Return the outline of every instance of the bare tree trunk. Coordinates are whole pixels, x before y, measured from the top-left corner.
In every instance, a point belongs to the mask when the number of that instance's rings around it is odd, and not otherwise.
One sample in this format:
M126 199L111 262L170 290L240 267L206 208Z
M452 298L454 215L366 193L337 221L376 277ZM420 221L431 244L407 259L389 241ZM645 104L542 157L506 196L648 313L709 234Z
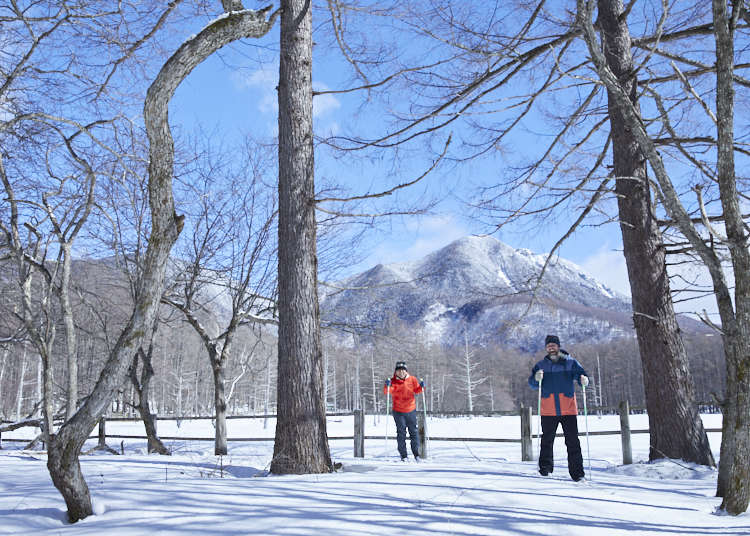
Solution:
M430 393L430 397L429 410L434 412L435 404L434 396L436 391L432 383L435 377L435 361L434 356L430 362L430 375L429 379L431 383L430 382L430 387L429 391Z
M22 405L24 389L24 382L26 366L27 361L26 356L27 351L25 345L23 345L23 351L21 359L21 368L19 377L17 393L16 400L16 404L15 419L17 422L21 420Z
M135 355L133 364L130 370L130 379L138 397L137 409L144 424L147 438L147 450L150 454L154 452L163 455L170 455L169 451L158 436L149 400L150 386L150 382L154 375L152 363L153 351L153 334L152 340L149 344L148 352L144 352L142 346ZM142 363L142 370L139 378L137 373L139 357Z
M354 376L352 393L353 401L353 410L361 409L361 387L360 389L361 381L360 373L361 367L361 354L357 351L354 357L355 361L354 366Z
M271 472L279 474L322 473L332 471L332 464L327 440L323 386L322 354L317 286L317 266L312 109L312 27L311 4L308 0L281 0L280 62L278 91L279 111L279 142L278 303L279 313L278 344L278 415Z
M473 395L472 391L471 366L471 354L469 350L468 341L468 336L464 330L464 339L465 345L464 349L465 353L464 358L465 359L464 363L466 387L468 409L469 413L473 411Z
M666 265L663 241L652 205L645 158L614 97L609 95L609 107L616 187L624 251L631 289L634 320L641 358L650 432L650 460L667 457L713 466L714 462L706 434L694 398L692 380L688 369L686 352L675 317ZM630 48L630 36L621 0L598 0L599 17L604 53L609 67L617 77L622 88L637 108L637 85Z
M215 426L215 455L226 455L228 451L227 448L227 428L226 411L227 407L224 387L225 375L225 360L220 356L215 346L209 356L211 362L213 375L214 385Z
M7 357L9 350L7 346L3 348L3 353L2 360L0 363L0 419L4 418L5 414L2 402L4 399L2 395L3 379L5 374L7 361Z
M490 407L490 411L493 412L495 411L494 400L494 385L492 380L490 378L489 387Z
M183 373L184 355L181 351L177 357L177 365L176 369L177 379L177 391L175 394L175 400L176 414L180 417L184 416L183 407L183 400L182 396L183 390Z
M736 181L734 153L734 30L745 2L732 2L732 13L728 17L726 1L713 0L712 5L716 51L717 88L716 92L717 120L717 172L721 202L725 221L726 241L730 253L735 281L734 297L735 311L731 315L731 301L727 295L718 300L722 322L727 372L727 398L724 406L722 450L720 456L720 487L716 489L723 497L721 508L730 514L737 515L746 511L750 502L750 406L750 245L748 229L742 215Z
M77 341L72 307L70 301L69 291L71 271L71 242L65 242L61 244L63 250L62 273L62 279L59 287L59 291L66 341L67 373L67 389L66 420L71 418L77 409L78 395L78 376Z
M329 389L329 379L330 381L329 372L329 356L328 352L324 352L323 357L323 394L324 402L327 406L328 401Z
M195 382L193 385L193 415L200 415L200 372L198 369L198 362L195 365Z
M373 346L370 353L371 359L371 368L372 394L373 406L372 410L373 414L373 424L376 425L379 419L378 389L378 382L376 377L375 362L374 356L375 352Z
M264 404L264 415L263 428L266 429L267 428L267 424L270 406L271 377L271 369L270 365L271 357L269 352L266 361L266 377L265 381Z
M737 514L745 511L748 505L747 492L747 483L742 480L742 475L747 469L747 457L743 452L743 448L747 448L742 437L750 427L746 415L749 402L747 392L750 387L747 380L741 380L743 373L746 378L750 371L743 363L742 349L725 337L724 343L727 360L727 383L724 402L722 406L723 419L722 424L722 438L720 450L720 460L717 481L717 491L716 495L723 498L722 508L729 511L729 507L733 508Z
M135 353L141 345L145 334L152 330L164 285L164 276L170 251L183 225L184 216L176 216L172 188L174 152L173 141L168 122L168 105L177 87L197 65L224 45L243 37L258 37L268 32L273 24L273 18L266 22L265 13L246 10L228 13L203 29L196 37L185 42L165 64L148 90L144 108L145 123L149 141L149 200L152 227L140 282L137 290L134 311L111 353L92 392L80 409L50 439L47 465L54 484L63 496L67 505L69 521L75 522L92 514L90 495L79 464L79 454L84 443L124 380Z
M333 401L334 410L338 410L337 386L336 377L336 362L335 358L332 362L332 379Z
M43 361L39 355L38 357L36 367L36 401L43 401L43 380L44 376L43 371ZM37 414L41 414L42 410L42 406L40 403Z

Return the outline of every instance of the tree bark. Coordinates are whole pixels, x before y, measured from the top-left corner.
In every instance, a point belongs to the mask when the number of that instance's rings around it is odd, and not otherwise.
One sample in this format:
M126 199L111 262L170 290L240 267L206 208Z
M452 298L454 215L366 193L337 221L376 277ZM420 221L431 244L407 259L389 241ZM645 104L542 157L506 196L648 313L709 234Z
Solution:
M209 358L211 362L214 384L215 427L215 455L225 455L228 453L227 444L227 422L226 418L227 408L224 384L225 380L225 362L222 351L221 355L215 345L209 352Z
M464 363L466 386L468 410L469 412L473 412L473 394L472 389L471 366L471 354L469 350L468 337L465 330L464 333Z
M74 522L93 514L89 490L81 471L79 460L81 447L97 423L125 378L133 356L153 325L164 286L164 276L170 251L182 228L184 216L176 216L172 187L174 148L168 120L168 105L177 87L197 65L223 46L243 37L261 37L271 29L275 15L266 22L265 11L257 12L247 10L230 13L214 21L193 38L183 43L164 65L148 91L144 107L144 117L149 143L149 203L151 214L151 231L141 279L137 288L134 311L113 349L90 396L73 417L64 424L50 439L47 465L54 484L66 501L69 521Z
M61 246L63 250L62 273L59 291L66 341L66 352L68 373L66 391L67 396L66 411L66 420L71 418L77 409L78 397L78 369L77 340L73 315L73 309L70 302L69 292L72 260L71 255L71 242L63 242Z
M725 243L729 250L735 279L734 304L724 273L721 259L712 245L707 244L692 222L674 187L653 141L649 136L637 112L609 68L596 45L593 26L584 0L577 0L578 17L599 76L613 96L648 160L658 182L665 208L701 259L711 275L720 316L727 367L727 398L724 405L724 419L721 460L718 494L725 496L721 508L734 515L744 512L750 499L750 416L747 411L750 394L750 250L741 212L734 171L733 111L734 104L733 85L733 30L743 4L734 2L731 22L726 16L726 3L721 0L713 0L714 35L716 40L717 106L717 174L722 211L727 235ZM710 228L714 239L723 239Z
M279 83L278 90L279 118L279 213L278 304L279 308L278 351L278 415L271 472L279 474L323 473L331 471L332 467L326 433L326 428L317 280L316 227L314 195L312 100L312 21L310 0L282 0Z
M725 223L727 245L729 249L735 281L734 298L734 315L731 309L731 302L724 291L717 293L723 331L727 372L727 396L724 406L722 446L717 491L723 498L721 506L728 514L737 515L746 511L750 502L750 405L750 259L749 238L740 208L735 172L734 149L734 29L744 2L733 2L732 14L728 15L726 1L713 0L712 6L716 47L717 105L717 171L720 196Z
M703 425L696 405L686 352L675 316L666 266L662 235L657 224L648 181L646 160L614 97L608 92L608 106L613 144L613 155L620 224L624 251L631 289L634 322L641 358L650 432L650 460L667 457L680 459L714 467L714 461ZM598 0L598 18L601 31L603 50L608 66L617 78L622 89L637 109L637 84L630 47L630 37L621 0Z
M153 351L153 340L149 345L148 351L144 352L142 346L137 352L132 366L130 370L130 379L138 397L138 402L137 407L145 428L147 439L147 451L150 453L157 453L163 455L170 455L169 451L158 436L153 414L151 410L149 400L150 386L150 382L154 375L152 363ZM142 363L141 375L139 379L137 372L139 356Z
M226 417L227 407L225 391L225 368L234 333L238 325L234 320L224 333L215 338L211 336L188 306L164 300L183 312L188 322L194 329L203 343L207 353L212 372L214 388L215 440L215 455L224 455L228 454L227 439L227 430ZM196 377L193 408L198 407L199 394L198 389L198 372L196 369Z
M6 369L7 360L7 356L9 351L7 345L3 350L2 359L0 362L0 401L4 400L3 397L3 390L2 388L3 384L3 380ZM5 419L5 413L3 410L3 406L4 405L0 404L0 419Z
M24 343L23 348L23 352L21 358L21 366L16 397L15 420L20 422L21 418L22 405L24 388L24 380L27 360L26 359L26 346Z

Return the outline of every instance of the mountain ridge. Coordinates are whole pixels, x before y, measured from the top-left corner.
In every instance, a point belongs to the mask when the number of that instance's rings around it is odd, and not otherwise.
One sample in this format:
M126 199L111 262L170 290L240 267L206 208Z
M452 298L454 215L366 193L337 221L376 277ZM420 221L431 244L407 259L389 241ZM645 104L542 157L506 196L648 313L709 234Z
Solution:
M451 346L460 344L465 335L475 344L512 346L525 351L538 350L540 338L549 332L556 332L568 343L605 341L634 334L630 300L598 281L574 263L558 257L551 260L540 284L536 281L547 257L524 249L515 249L490 236L469 236L457 240L416 260L376 266L337 283L338 290L321 295L321 310L324 321L362 326L381 327L393 316L412 329L427 342Z

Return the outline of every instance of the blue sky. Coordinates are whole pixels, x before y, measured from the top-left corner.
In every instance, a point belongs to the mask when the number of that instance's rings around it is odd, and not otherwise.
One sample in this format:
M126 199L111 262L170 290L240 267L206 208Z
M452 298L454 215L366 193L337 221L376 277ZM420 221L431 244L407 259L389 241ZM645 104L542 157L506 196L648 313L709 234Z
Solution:
M256 137L269 139L276 135L277 106L275 89L278 73L275 47L277 36L275 32L258 46L254 43L223 52L197 68L177 91L170 113L172 125L188 130L199 125L207 131L216 129L229 139L249 133ZM483 174L493 172L487 162L450 167L447 171L439 171L418 185L399 193L399 201L404 203L431 194L442 200L427 216L393 217L381 222L362 244L362 261L351 267L352 272L363 270L376 264L409 261L423 256L463 236L486 233L489 228L474 216L463 200L471 197L476 183L481 181ZM608 286L628 296L629 290L618 225L610 224L605 226L582 228L561 247L559 255L579 265ZM425 168L427 162L414 153L397 164L371 159L352 164L351 160L339 161L322 147L316 153L316 171L319 184L330 176L346 184L355 193L380 190L380 177L387 175L393 180L411 180ZM338 134L358 112L356 105L361 95L318 95L314 101L315 127L318 134ZM567 229L569 222L555 221L543 226L510 227L492 235L514 247L527 248L538 253L546 253ZM315 63L313 77L315 90L334 89L351 85L341 75L342 65L324 59ZM716 310L710 297L699 304L693 303L676 306L679 311ZM369 121L380 120L369 115Z

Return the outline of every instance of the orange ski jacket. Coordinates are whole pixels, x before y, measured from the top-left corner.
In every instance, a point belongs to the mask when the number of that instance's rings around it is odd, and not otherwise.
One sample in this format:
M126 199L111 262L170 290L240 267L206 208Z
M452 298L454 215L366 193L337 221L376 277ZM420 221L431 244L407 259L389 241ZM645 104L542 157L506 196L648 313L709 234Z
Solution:
M544 371L541 393L541 416L554 416L577 415L577 404L574 381L580 383L580 375L589 376L577 360L561 349L558 361L552 361L548 355L534 366L528 380L529 386L534 389L538 389L539 385L535 378L535 374L540 369Z
M405 379L401 380L394 375L391 379L391 385L383 388L384 395L390 391L392 399L393 412L407 413L415 410L416 406L415 395L421 393L423 389L419 384L419 381L414 376L408 375Z

